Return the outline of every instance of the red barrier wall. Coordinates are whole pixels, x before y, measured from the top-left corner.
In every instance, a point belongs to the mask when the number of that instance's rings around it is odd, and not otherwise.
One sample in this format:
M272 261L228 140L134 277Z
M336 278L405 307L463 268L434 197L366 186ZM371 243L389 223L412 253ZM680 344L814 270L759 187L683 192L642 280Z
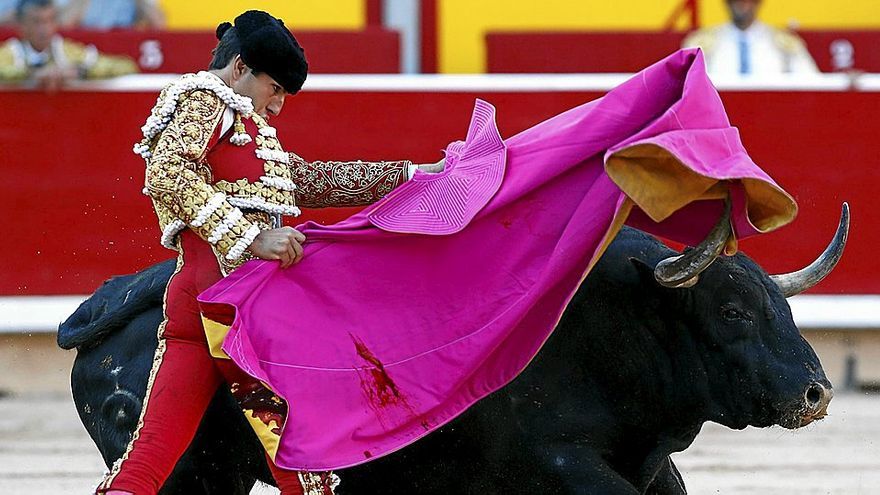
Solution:
M0 184L0 203L6 239L0 246L0 259L4 260L0 289L2 295L89 293L108 276L133 271L174 254L158 246L159 232L147 198L141 195L144 163L130 151L156 93L111 93L65 92L50 95L34 92L0 92L0 162L4 176ZM847 253L838 269L817 290L824 293L880 293L880 264L874 247L880 243L880 230L873 219L880 176L874 146L880 131L875 109L880 108L880 93L729 92L722 94L733 123L741 127L744 142L754 158L800 201L801 212L795 223L779 232L742 243L743 250L753 255L770 271L794 270L808 263L823 249L835 228L841 201L850 200L853 211L852 235ZM463 92L356 93L306 92L288 100L283 116L273 121L285 146L310 159L354 159L409 158L419 161L436 161L447 143L464 136L476 93ZM543 93L484 92L478 95L496 105L502 135L509 136L563 110L599 96L591 92ZM324 218L335 219L346 213L336 211Z
M486 36L487 52L487 71L491 73L572 73L635 72L679 48L686 33L674 32L634 31L630 32L507 32L491 33ZM851 66L844 65L844 69L852 68L868 72L880 72L880 31L802 31L797 33L802 36L821 71L832 72L841 69L832 58L832 45L837 50L851 51ZM841 52L842 60L847 60L846 55Z
M112 30L104 31L72 30L62 34L80 42L93 44L101 51L110 54L126 55L137 61L142 73L183 73L206 69L211 59L211 52L218 42L213 32ZM373 26L360 31L301 31L296 33L297 39L305 49L312 73L398 73L400 69L400 53L399 32ZM16 35L15 31L8 29L0 29L0 41Z
M804 39L811 54L822 72L831 72L841 69L840 64L835 62L833 53L842 51L845 53L839 53L841 62L847 60L846 52L850 52L850 60L853 69L873 73L880 72L880 31L831 31L816 31L798 31L799 35ZM843 69L847 68L845 63Z

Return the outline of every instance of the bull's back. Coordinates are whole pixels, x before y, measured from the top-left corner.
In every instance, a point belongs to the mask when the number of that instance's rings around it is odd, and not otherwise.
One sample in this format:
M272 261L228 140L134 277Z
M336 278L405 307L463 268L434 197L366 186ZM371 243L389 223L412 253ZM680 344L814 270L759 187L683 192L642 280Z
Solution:
M56 343L63 349L81 349L96 346L107 336L122 329L142 313L161 305L167 284L175 268L175 260L168 260L153 265L137 273L115 277L107 281L91 296L78 307L76 311L59 326Z

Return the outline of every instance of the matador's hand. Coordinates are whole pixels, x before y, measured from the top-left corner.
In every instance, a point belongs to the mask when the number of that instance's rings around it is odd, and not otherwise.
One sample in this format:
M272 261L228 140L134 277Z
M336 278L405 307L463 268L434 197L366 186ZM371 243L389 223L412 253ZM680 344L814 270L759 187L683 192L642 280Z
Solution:
M303 249L301 244L305 241L305 236L297 230L291 227L283 227L274 229L262 231L254 240L248 249L253 255L261 259L268 260L281 260L281 268L286 268L293 264L297 263L302 259L303 253Z
M418 165L418 169L423 172L430 173L438 173L442 172L445 168L445 157L439 161L435 163L431 164L424 164Z

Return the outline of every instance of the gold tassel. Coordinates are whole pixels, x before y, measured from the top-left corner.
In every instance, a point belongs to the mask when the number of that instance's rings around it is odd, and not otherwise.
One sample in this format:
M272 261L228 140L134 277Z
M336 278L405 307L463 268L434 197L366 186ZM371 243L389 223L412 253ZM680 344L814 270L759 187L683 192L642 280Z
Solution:
M235 112L235 121L233 126L234 132L233 136L229 139L232 143L239 146L243 146L251 142L252 138L247 134L245 127L238 112Z

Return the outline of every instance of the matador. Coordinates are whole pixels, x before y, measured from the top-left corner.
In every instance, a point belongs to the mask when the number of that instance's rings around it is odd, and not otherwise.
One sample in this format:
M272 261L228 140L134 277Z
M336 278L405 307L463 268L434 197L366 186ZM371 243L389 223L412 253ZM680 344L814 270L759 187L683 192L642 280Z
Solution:
M278 260L284 268L301 259L304 236L294 228L282 226L281 217L301 213L298 207L357 206L373 203L410 178L417 168L428 173L442 171L444 162L415 166L411 161L353 162L310 162L284 150L267 118L280 113L286 96L299 92L305 80L308 66L301 46L281 21L262 11L249 11L217 28L218 44L208 71L185 75L163 89L142 130L144 137L134 148L146 161L144 193L151 198L162 230L161 244L178 251L177 268L166 289L163 321L139 421L127 448L97 489L97 494L156 494L193 438L206 408L220 385L226 383L266 449L269 465L283 495L331 495L339 477L329 472L316 473L286 470L276 466L272 459L288 408L286 402L260 382L241 371L211 339L209 327L203 325L196 296L250 259Z

